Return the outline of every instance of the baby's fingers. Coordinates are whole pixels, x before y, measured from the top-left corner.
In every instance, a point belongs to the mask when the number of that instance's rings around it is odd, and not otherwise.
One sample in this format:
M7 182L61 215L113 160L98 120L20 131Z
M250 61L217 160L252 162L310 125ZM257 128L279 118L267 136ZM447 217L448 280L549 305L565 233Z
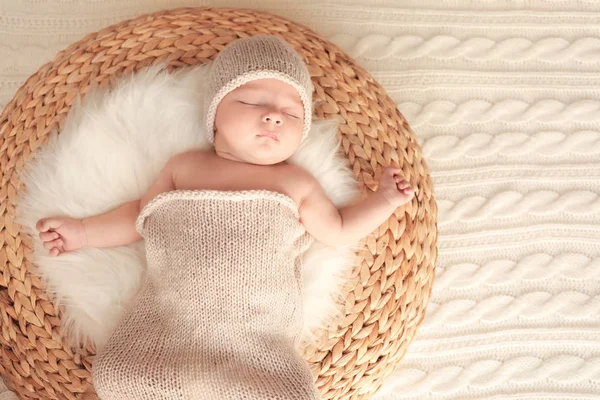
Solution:
M56 218L44 218L46 219L40 219L37 223L36 225L36 229L41 232L46 232L51 229L55 229L61 226L62 222L60 219Z
M41 232L39 235L40 239L44 241L45 242L50 241L56 239L57 239L61 236L56 232Z
M401 171L401 169L392 167L388 167L384 169L382 178L386 176L395 180L400 176L398 175Z
M410 184L406 181L402 180L403 181L398 182L397 186L399 189L412 188Z
M44 247L49 250L54 248L61 247L63 246L63 242L62 239L57 239L48 242L44 242Z

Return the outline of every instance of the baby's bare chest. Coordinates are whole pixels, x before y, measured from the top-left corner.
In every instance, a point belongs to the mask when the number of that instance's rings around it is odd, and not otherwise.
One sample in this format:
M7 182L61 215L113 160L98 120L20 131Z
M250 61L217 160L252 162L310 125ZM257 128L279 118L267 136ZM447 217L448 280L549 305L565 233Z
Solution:
M188 157L177 164L174 172L175 184L175 190L199 190L204 189L229 191L252 190L268 190L282 193L290 197L299 205L305 194L302 176L294 166L284 164L275 166L263 166L239 163L208 157Z

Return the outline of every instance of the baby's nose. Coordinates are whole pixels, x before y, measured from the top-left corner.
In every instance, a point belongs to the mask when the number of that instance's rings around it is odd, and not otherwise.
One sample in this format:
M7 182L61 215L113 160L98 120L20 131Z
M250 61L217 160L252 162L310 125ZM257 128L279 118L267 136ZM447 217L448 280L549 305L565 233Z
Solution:
M281 125L282 124L282 120L281 116L277 113L270 113L263 116L263 122L273 122L277 125Z

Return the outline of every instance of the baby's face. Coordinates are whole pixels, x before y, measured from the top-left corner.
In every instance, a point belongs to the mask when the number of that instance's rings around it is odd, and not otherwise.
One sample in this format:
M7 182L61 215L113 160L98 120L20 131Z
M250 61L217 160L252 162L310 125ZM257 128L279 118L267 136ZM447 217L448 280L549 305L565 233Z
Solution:
M218 105L215 116L215 150L217 154L226 158L262 165L272 165L284 161L294 154L301 142L304 123L304 108L300 96L294 87L277 79L259 79L247 83L228 93Z

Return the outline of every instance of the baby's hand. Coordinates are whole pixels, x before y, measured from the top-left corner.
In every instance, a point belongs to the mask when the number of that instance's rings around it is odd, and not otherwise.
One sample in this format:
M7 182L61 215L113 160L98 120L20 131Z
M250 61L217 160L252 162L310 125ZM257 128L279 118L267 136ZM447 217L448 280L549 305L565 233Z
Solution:
M40 232L39 237L43 240L45 249L48 249L51 256L57 256L62 253L79 249L85 246L86 242L86 235L82 220L65 217L54 217L50 218L41 219L37 222L36 227L37 231Z
M414 196L415 194L413 189L408 182L403 179L399 174L402 170L398 168L387 167L383 172L379 182L378 192L380 192L393 206L398 207L403 205L410 201Z

